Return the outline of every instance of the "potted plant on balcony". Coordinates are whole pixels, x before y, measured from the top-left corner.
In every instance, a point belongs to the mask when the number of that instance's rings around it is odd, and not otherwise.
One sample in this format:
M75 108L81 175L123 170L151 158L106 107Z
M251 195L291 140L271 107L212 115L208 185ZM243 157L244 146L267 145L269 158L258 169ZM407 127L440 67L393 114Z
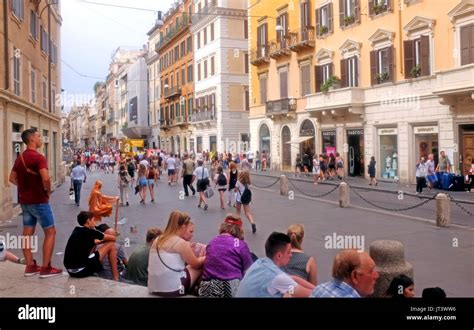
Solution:
M353 24L355 21L355 16L353 15L349 15L351 16L347 16L344 18L344 22L345 26L347 26Z
M420 76L421 74L421 66L419 65L417 65L411 69L410 73L413 78L416 78Z
M383 73L378 73L376 76L376 78L379 84L384 82L388 81L390 77L388 72L381 72Z
M329 30L327 26L320 26L319 29L319 35L322 36L328 33Z
M324 93L327 93L331 88L331 90L335 89L340 88L340 78L336 76L330 76L326 81L321 87L321 91Z
M381 13L386 11L387 9L387 5L385 4L381 4L375 3L373 6L373 10L376 16L377 15Z

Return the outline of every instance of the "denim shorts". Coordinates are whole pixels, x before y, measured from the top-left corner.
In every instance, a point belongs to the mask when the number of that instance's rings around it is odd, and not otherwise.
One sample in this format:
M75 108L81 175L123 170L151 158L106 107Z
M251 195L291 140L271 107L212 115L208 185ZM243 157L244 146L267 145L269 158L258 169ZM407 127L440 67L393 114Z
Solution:
M154 186L154 179L148 179L148 186Z
M38 221L43 229L47 229L55 226L54 216L51 207L49 203L45 203L41 204L21 205L23 213L23 227L35 227Z

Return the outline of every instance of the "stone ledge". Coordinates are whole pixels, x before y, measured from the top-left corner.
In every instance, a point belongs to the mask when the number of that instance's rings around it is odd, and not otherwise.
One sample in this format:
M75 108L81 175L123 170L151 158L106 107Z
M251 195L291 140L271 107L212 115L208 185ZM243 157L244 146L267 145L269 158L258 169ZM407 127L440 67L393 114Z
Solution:
M82 279L71 278L66 272L61 276L43 279L40 279L38 275L27 277L24 276L24 265L20 265L9 262L0 262L0 298L15 297L15 298L24 297L47 298L70 298L81 297L85 298L90 297L99 298L103 297L142 298L156 297L149 294L146 287L107 280L95 277L90 277Z

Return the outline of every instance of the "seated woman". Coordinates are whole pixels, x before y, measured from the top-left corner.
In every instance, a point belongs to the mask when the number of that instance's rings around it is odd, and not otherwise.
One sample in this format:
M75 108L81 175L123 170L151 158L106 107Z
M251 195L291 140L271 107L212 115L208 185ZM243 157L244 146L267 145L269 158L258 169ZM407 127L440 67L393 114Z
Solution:
M162 296L169 297L177 297L189 294L201 275L205 257L203 256L197 257L190 242L193 236L194 228L194 224L191 220L188 214L178 211L173 211L170 215L165 231L154 241L150 250L148 270L148 286L149 292Z
M414 298L414 284L413 280L409 277L402 274L395 277L392 281L387 291L385 296L391 298Z
M106 217L110 216L112 212L113 206L119 199L118 197L113 197L104 195L100 190L102 187L102 183L100 180L96 181L89 197L89 210L94 216L94 220L99 223L102 219L102 217Z
M289 226L287 233L291 240L291 248L292 256L287 266L281 269L290 275L297 276L313 284L313 285L317 285L317 267L315 259L311 256L308 256L302 249L302 244L304 236L304 229L303 225L298 224L294 224Z
M219 235L211 240L206 249L206 260L204 264L202 279L199 290L199 297L207 297L226 298L235 297L239 284L245 273L252 263L252 256L246 243L243 239L244 232L241 218L236 215L227 215L219 230Z

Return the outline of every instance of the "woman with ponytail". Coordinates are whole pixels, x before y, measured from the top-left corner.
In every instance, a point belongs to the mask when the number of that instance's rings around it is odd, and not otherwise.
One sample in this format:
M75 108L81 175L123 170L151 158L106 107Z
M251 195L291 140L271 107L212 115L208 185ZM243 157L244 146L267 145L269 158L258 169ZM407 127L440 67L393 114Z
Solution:
M291 250L292 256L287 266L281 269L288 274L297 276L317 286L317 266L314 257L308 255L304 252L302 248L302 244L304 236L304 229L303 225L299 224L293 224L288 227L287 233L290 238L291 242Z

